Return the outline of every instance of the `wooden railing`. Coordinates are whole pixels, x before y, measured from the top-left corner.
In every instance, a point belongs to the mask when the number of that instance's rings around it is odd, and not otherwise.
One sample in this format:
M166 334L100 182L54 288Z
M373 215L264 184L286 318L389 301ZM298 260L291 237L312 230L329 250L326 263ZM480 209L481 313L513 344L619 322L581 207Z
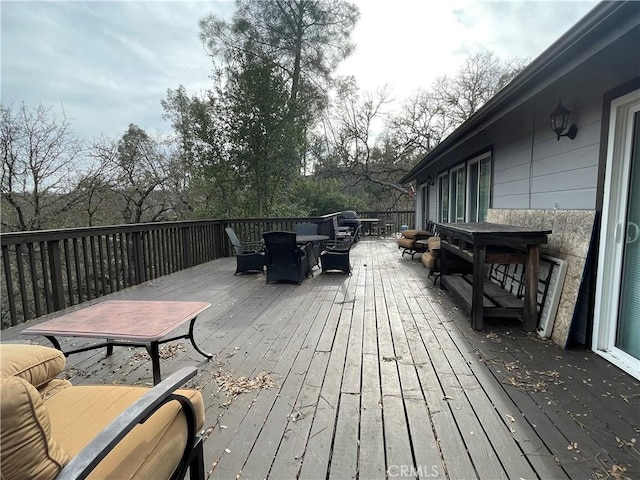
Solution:
M259 241L263 232L273 230L292 230L295 224L301 222L318 222L320 233L333 236L333 214L317 217L221 219L181 222L169 222L12 233L1 234L1 246L3 269L1 297L1 310L2 328L13 325L124 289L165 275L232 254L224 229L230 225L243 241ZM404 223L411 225L412 212L366 212L361 215L396 219L397 228Z

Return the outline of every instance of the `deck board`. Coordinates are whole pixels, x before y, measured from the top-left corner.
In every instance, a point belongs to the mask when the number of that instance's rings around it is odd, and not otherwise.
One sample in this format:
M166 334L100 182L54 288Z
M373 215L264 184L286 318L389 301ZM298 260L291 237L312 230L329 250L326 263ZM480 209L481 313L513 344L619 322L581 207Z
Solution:
M235 259L220 259L112 294L109 299L181 300L208 301L213 307L202 313L196 324L195 337L200 347L216 355L207 363L184 339L160 361L163 377L185 365L201 365L198 375L189 383L202 391L206 412L205 470L211 479L284 479L477 478L481 479L514 478L537 479L640 477L640 454L631 439L640 437L640 383L587 350L565 351L505 320L486 324L484 331L474 332L455 297L433 285L419 259L403 258L392 239L363 239L351 251L353 275L316 273L301 284L266 284L263 274L234 275ZM64 374L75 384L112 383L152 385L151 365L140 348L116 348L111 358L101 349L70 356ZM264 371L273 379L273 386L231 396L220 388L221 375L252 378ZM33 340L48 346L47 339L20 337L21 326L3 330L2 341L27 343ZM87 339L62 339L63 347L86 345ZM579 449L566 449L574 441Z

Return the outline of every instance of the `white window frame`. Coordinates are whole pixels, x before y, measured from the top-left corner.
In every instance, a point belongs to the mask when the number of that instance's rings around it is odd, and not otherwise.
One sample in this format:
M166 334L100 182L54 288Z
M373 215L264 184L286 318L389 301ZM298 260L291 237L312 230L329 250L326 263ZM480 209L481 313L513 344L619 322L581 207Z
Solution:
M450 207L450 188L449 181L450 183L449 171L445 171L438 174L437 181L437 211L436 220L439 222L448 222L451 208ZM446 216L446 220L442 215L442 200L443 196L441 186L443 177L447 177L446 179L448 202Z
M478 183L476 195L476 215L479 219L480 207L480 194L481 168L482 162L488 159L489 171L489 206L491 203L491 172L493 166L491 162L492 154L490 150L467 161L456 165L449 169L439 173L437 177L436 194L437 192L437 221L444 222L456 223L459 217L466 222L472 221L470 212L471 208L470 198L469 194L471 190L471 177L470 172L472 167L477 164L478 172ZM457 210L457 182L460 171L464 172L465 178L464 189L465 187L464 215L459 216ZM446 218L442 217L442 181L443 177L447 177L448 199ZM453 190L454 176L456 183L456 198L454 199L452 194Z
M458 217L460 217L458 210L458 194L459 176L460 172L463 172L465 176L464 182L465 194L465 200L463 204L465 211L462 215L463 222L466 218L466 210L467 184L466 175L467 171L465 162L449 170L449 183L450 181L449 192L450 197L449 204L450 205L449 212L449 220L452 224L458 222ZM454 180L453 178L455 174L455 200L451 194L453 189ZM453 204L455 204L455 208L451 208Z
M472 159L467 162L467 182L466 213L465 217L467 222L472 222L471 209L471 200L469 194L471 190L471 177L470 173L472 166L477 165L478 173L478 182L476 194L476 218L479 219L480 207L480 194L481 190L480 186L481 178L481 162L488 158L490 163L491 156L491 152L487 152ZM491 198L491 183L489 180L489 198Z

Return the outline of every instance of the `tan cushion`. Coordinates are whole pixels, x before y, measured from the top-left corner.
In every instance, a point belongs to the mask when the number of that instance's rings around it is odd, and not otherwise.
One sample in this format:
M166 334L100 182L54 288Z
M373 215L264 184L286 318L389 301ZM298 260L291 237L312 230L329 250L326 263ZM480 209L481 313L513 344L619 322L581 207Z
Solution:
M69 457L53 438L49 416L38 391L27 381L19 377L8 376L0 378L1 415L0 454L2 461L2 480L14 479L18 480L31 479L52 479L56 477L63 466L69 461Z
M64 389L73 385L68 380L55 378L57 379L53 379L44 386L38 389L41 396L45 401L54 395L58 393Z
M432 269L430 270L436 269L436 260L438 259L439 255L440 254L436 251L429 251L422 254L421 260L424 266L427 268Z
M428 245L429 250L439 250L441 247L440 241L440 237L435 237L435 236L427 239Z
M89 478L169 478L178 464L184 450L187 432L185 419L178 402L173 401L164 406L143 424L136 426L107 456L92 473ZM72 386L61 391L44 403L50 415L53 435L56 440L70 455L74 456L107 425L135 401L147 392L149 388L117 385L99 385L95 386ZM197 421L197 430L203 429L204 421L204 408L202 396L198 390L184 390L175 392L189 398L194 405Z
M14 344L0 344L0 371L2 376L18 376L26 380L37 388L41 387L57 376L64 369L65 363L65 358L62 352L56 349L48 347L36 345Z
M401 237L396 240L399 247L403 248L412 249L414 245L414 241L415 240L407 238Z
M426 236L433 235L432 233L425 230L409 229L411 230L406 230L402 232L402 236L406 238L413 239L415 239L417 235L418 236Z

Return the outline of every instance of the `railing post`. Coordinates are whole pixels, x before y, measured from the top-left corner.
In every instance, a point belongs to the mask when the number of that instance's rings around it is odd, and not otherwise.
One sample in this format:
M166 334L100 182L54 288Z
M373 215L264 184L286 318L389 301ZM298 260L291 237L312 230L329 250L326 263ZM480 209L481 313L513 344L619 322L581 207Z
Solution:
M60 249L59 240L47 241L47 249L51 278L52 299L54 311L65 309L63 276L62 268L62 264L60 256Z

